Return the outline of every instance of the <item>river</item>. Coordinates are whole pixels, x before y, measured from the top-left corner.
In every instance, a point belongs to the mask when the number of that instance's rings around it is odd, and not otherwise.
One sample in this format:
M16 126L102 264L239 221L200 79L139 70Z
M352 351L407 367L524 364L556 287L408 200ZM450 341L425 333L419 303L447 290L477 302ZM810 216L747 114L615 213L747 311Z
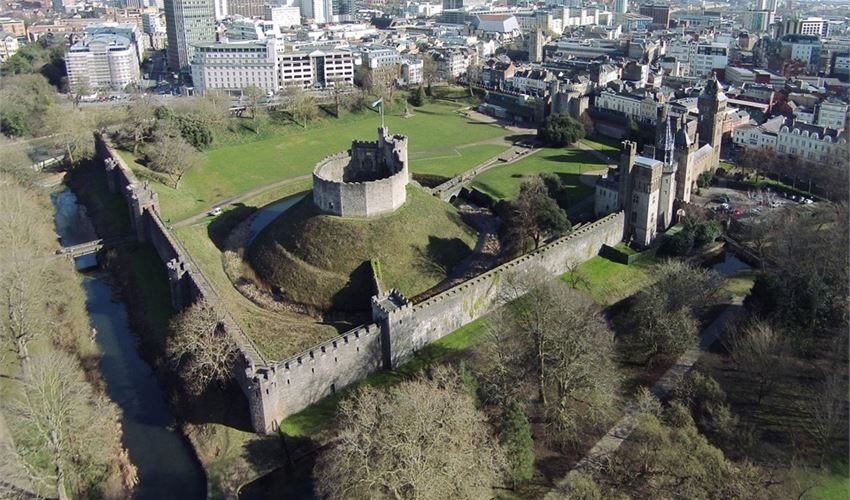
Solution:
M136 337L129 324L127 304L115 299L114 291L106 273L95 271L84 275L83 284L91 325L97 330L96 341L102 353L101 369L108 396L122 409L123 443L137 469L139 482L133 497L140 500L155 499L203 499L206 495L206 482L204 473L189 443L174 427L175 422L153 371L138 353ZM96 234L83 206L79 205L73 192L65 189L51 195L55 211L55 227L63 246L79 244L96 238ZM91 267L94 256L78 258L77 269Z

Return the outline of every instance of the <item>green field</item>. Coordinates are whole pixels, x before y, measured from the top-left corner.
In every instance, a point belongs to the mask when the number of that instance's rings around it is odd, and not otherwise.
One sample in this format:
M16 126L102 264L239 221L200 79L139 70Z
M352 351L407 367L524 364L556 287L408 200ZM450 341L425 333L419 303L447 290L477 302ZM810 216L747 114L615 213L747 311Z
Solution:
M507 145L483 144L479 145L460 146L452 148L441 148L437 150L417 152L409 155L410 163L410 169L415 173L431 174L449 178L468 170L481 163L504 152L508 147Z
M581 173L607 169L607 165L590 152L576 149L553 149L547 148L529 157L512 164L494 168L485 172L474 180L474 186L484 191L498 199L512 199L518 194L521 183L529 177L546 172L556 173L560 176L563 182L569 189L571 200L577 202L593 194L593 188L582 184L579 179Z
M376 140L379 119L374 112L367 111L359 119L341 120L325 119L314 127L300 131L293 129L270 138L236 145L219 147L206 152L203 164L186 173L178 191L154 181L163 215L175 222L205 210L222 200L275 181L310 174L316 162L328 155L349 149L352 140ZM409 152L412 171L442 175L467 169L508 147L500 139L509 133L500 127L473 121L456 114L457 105L443 103L434 103L415 109L413 116L407 118L393 115L386 116L386 124L390 132L409 136ZM146 171L132 161L132 156L125 152L124 156L140 173ZM447 162L446 156L456 159Z

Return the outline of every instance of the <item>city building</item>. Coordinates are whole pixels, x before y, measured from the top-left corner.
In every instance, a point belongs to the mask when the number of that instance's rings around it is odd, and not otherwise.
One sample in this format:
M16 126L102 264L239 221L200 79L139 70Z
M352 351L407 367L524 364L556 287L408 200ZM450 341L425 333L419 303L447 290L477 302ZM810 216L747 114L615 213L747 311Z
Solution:
M119 35L103 33L85 37L80 41L71 46L65 56L65 62L68 79L68 86L73 91L81 90L85 91L101 89L121 90L131 84L138 84L141 79L139 59L131 41L127 38Z
M275 22L280 28L288 28L300 25L301 19L300 8L293 6L274 6L266 5L264 8L264 19Z
M776 154L794 157L807 162L830 164L841 154L846 158L847 150L847 140L846 135L835 129L809 124L801 123L792 119L786 119L777 136L776 147Z
M821 47L820 38L815 35L789 34L783 36L779 39L780 45L780 57L783 62L799 61L805 64L807 69L811 71L816 69L820 62Z
M543 47L545 43L545 36L542 30L538 29L535 29L528 38L528 43L529 49L528 51L529 61L533 63L539 63L543 62Z
M14 34L3 31L0 31L0 62L4 61L15 54L19 49L20 46L17 38Z
M766 10L749 10L744 13L742 17L742 27L752 33L766 33L774 23L775 16L774 12Z
M0 17L0 30L17 38L27 38L27 29L24 21L7 17Z
M305 87L314 86L326 86L330 83L344 82L350 85L354 83L354 58L352 52L346 49L323 49L303 50L278 53L278 58L280 69L280 81L282 87L297 84Z
M303 18L311 19L316 23L322 24L332 21L333 11L332 0L301 0L301 14Z
M263 0L226 0L226 5L227 11L224 15L238 15L246 17L262 17L264 14L264 4Z
M613 12L617 14L622 14L628 12L628 0L614 0L613 7Z
M765 148L775 152L779 130L785 122L785 116L779 116L768 120L762 125L749 124L736 128L732 135L732 141L734 145L743 148Z
M652 25L657 25L664 28L669 28L670 22L670 5L662 5L646 4L640 6L639 11L641 15L652 17Z
M850 108L847 103L835 98L830 98L818 104L817 109L817 115L814 123L816 125L833 129L842 130L846 128L848 113L848 108Z
M144 43L142 39L140 30L138 24L124 23L115 23L110 22L86 26L83 32L83 37L91 37L102 34L115 35L123 37L129 40L133 49L136 53L138 61L144 60Z
M415 59L407 58L402 64L402 79L405 85L417 85L423 83L423 74L424 62L420 59Z
M203 93L209 90L222 90L236 93L249 86L255 86L267 92L276 92L280 87L280 78L275 39L267 39L262 41L220 42L195 43L191 68L192 80L197 92Z
M776 24L775 29L775 36L778 38L784 35L789 34L810 35L820 37L825 37L829 36L829 21L825 19L816 17L812 17L805 19L797 19L793 17Z
M282 88L294 85L302 87L324 87L331 83L344 82L353 85L354 71L354 59L351 51L340 49L320 49L308 46L293 50L279 41L270 38L264 40L232 42L217 42L197 44L191 68L195 90L202 93L211 90L223 90L235 93L250 85L256 86L268 92L276 92Z
M187 72L192 59L195 44L215 41L215 9L213 0L165 0L165 7L166 27L168 43L167 49L168 63L170 69L175 72Z

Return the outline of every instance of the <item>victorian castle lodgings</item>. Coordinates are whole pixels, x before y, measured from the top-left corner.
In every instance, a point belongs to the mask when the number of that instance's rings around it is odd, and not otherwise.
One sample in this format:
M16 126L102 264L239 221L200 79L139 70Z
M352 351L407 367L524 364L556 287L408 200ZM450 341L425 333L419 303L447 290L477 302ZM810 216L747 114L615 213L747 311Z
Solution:
M660 231L666 230L674 221L675 202L688 203L699 176L719 164L723 119L726 109L727 99L719 82L714 78L708 81L698 98L696 116L680 106L663 103L657 109L655 145L646 145L641 153L637 154L637 144L631 141L623 141L618 165L597 181L595 196L595 215L599 217L622 210L625 214L624 239L643 247L650 245Z

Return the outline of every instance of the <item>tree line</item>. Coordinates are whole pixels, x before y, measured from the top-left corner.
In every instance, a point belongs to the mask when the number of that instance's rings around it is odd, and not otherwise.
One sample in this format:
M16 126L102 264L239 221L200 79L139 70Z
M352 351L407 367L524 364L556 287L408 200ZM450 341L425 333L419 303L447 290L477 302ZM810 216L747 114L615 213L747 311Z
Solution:
M135 483L135 470L121 444L120 410L106 397L96 366L99 352L91 336L80 279L67 259L55 257L57 239L52 226L52 216L46 192L23 185L31 179L28 173L10 169L0 173L0 282L0 387L4 395L0 403L0 417L8 431L0 439L0 495L29 495L64 498L127 496Z

